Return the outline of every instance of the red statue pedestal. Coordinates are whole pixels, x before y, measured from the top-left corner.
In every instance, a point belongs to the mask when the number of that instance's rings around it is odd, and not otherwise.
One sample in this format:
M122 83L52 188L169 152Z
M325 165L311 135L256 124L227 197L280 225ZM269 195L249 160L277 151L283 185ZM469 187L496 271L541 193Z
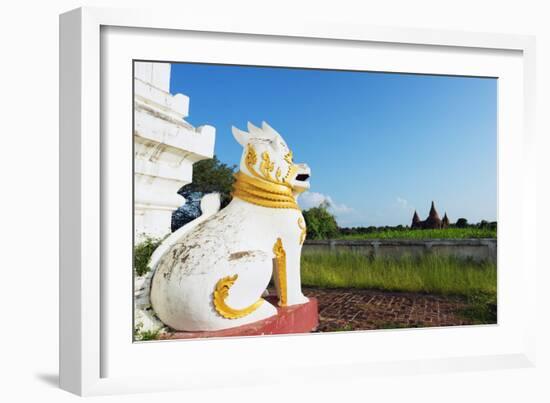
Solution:
M308 303L286 307L278 307L277 304L277 297L268 295L265 299L277 307L278 313L277 315L254 323L229 329L214 331L191 332L179 331L163 334L159 337L164 340L181 339L209 338L216 337L236 337L266 335L283 334L308 333L316 330L318 323L318 303L316 298L309 298Z

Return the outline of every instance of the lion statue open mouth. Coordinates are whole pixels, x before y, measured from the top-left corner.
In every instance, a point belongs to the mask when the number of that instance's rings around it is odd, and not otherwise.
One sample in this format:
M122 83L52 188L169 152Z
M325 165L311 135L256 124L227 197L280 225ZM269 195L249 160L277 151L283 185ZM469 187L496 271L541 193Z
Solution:
M202 215L172 234L155 253L152 257L154 273L151 284L150 298L153 309L162 322L174 329L188 331L208 331L226 329L262 320L277 314L277 309L261 297L273 276L280 305L287 306L306 303L308 299L302 294L300 276L300 255L306 232L305 222L296 200L299 194L309 189L310 168L306 165L294 163L292 153L279 133L264 122L260 128L248 123L248 133L233 127L233 136L244 148L233 190L233 200L225 209L219 210L219 195L211 194L204 196L201 202Z

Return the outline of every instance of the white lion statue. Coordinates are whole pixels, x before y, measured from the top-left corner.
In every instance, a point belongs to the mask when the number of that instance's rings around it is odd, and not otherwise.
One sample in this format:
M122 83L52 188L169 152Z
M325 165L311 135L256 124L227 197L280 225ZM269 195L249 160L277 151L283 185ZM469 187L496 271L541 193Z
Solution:
M294 164L292 154L283 138L264 121L260 129L249 123L247 132L232 127L234 137L244 149L233 189L233 199L227 207L219 211L219 194L206 195L201 202L202 215L172 234L154 253L151 265L154 271L150 292L150 301L159 319L173 329L187 331L213 331L235 327L255 322L277 314L277 309L261 297L273 275L280 307L306 303L308 299L301 293L300 260L302 244L306 235L305 222L296 200L299 193L309 189L310 169L306 164Z

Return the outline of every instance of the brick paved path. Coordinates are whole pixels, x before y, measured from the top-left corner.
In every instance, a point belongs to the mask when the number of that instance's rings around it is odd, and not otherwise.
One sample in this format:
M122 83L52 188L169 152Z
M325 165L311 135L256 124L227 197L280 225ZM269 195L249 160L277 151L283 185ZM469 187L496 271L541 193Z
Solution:
M380 291L355 289L326 289L303 287L303 291L306 296L317 297L319 304L319 317L320 323L318 331L385 329L391 328L465 325L471 323L458 315L457 311L467 306L463 299L456 297L449 297L411 293L384 292Z

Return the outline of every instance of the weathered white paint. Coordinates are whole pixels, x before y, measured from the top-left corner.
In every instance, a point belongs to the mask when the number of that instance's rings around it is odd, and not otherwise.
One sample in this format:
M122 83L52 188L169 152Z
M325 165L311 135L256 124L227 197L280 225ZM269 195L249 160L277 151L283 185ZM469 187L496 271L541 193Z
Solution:
M220 210L220 197L218 193L212 193L204 196L201 201L201 207L202 215L171 234L159 245L152 255L149 262L150 271L144 275L135 278L134 285L134 301L135 313L134 317L135 327L139 332L148 331L164 331L165 326L157 317L151 305L150 298L151 281L160 260L167 250L186 234Z
M170 232L171 218L172 212L184 203L184 199L176 193L180 187L192 181L192 166L196 162L213 156L215 136L215 128L207 125L196 128L184 120L189 114L189 98L181 94L171 95L169 91L170 75L170 63L135 62L134 71L134 182L135 227L136 243L145 236L162 237Z
M212 296L217 282L223 277L238 274L237 280L230 290L226 301L229 306L239 309L249 306L261 297L273 274L274 266L273 247L278 237L282 239L287 258L287 305L306 303L308 299L302 294L300 276L301 230L297 224L302 215L299 210L261 207L235 198L227 207L196 225L188 223L194 227L189 231L182 230L183 235L166 249L155 270L151 286L151 303L158 317L166 324L178 330L192 331L225 329L251 323L275 315L277 309L266 301L255 311L247 316L237 319L225 319L214 309ZM249 133L234 129L234 135L241 145L253 144L259 155L268 150L276 167L281 167L285 173L290 165L283 157L288 153L288 147L278 133L264 123L261 129L249 125ZM291 182L297 193L310 185L302 182L296 183L294 177ZM309 173L309 167L299 163L298 173ZM244 162L244 151L240 169L244 174L250 174ZM255 167L259 171L260 157Z
M191 222L183 226L171 234L165 239L162 242L152 254L149 263L149 267L153 273L165 252L181 238L188 233L198 225L219 211L221 202L219 193L212 193L203 196L201 200L200 206L202 214Z

